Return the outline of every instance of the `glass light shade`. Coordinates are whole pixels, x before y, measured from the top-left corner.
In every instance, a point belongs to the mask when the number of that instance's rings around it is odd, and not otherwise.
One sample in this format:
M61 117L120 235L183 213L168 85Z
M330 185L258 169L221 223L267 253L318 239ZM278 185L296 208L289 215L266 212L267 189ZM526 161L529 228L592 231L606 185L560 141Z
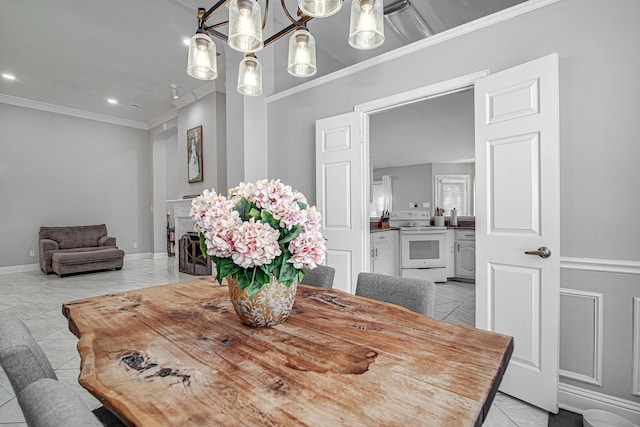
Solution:
M202 80L214 80L217 76L216 48L215 44L207 34L199 33L190 38L190 43L188 57L187 73L194 78Z
M315 39L307 30L299 29L290 37L289 44L287 72L292 75L298 77L309 77L317 73L316 60Z
M229 5L229 29L228 44L233 49L245 53L255 52L261 50L264 46L262 35L262 19L260 6L256 0L232 0Z
M258 96L262 94L262 67L258 60L253 56L247 56L240 62L239 69L237 90L240 94L250 96Z
M357 49L363 50L367 50L375 48L381 45L384 41L384 12L382 0L352 0L349 37L348 41L351 46Z
M301 11L305 14L309 16L320 18L331 16L339 11L342 5L342 0L298 0L298 5Z

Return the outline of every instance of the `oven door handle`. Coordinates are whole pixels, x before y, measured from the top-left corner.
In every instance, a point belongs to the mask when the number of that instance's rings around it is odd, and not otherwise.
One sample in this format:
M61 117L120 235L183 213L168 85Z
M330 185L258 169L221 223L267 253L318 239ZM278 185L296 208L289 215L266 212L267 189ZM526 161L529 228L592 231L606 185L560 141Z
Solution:
M447 230L435 230L433 231L402 231L401 234L404 235L426 235L445 234Z

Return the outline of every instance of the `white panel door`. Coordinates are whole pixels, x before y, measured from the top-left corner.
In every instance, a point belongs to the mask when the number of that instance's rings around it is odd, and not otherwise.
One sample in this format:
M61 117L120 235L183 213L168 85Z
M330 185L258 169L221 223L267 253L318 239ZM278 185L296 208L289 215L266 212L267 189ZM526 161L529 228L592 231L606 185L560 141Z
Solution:
M368 247L369 243L364 228L363 207L368 187L368 178L363 169L364 159L368 157L364 142L364 128L368 128L368 117L359 111L316 121L316 205L322 215L323 233L326 239L327 255L326 264L336 269L333 287L354 294L358 272L365 271L369 253Z
M475 87L476 159L477 176L476 259L476 327L514 336L514 352L500 388L504 392L554 413L558 410L559 269L559 124L558 56L553 54L477 80ZM552 254L545 258L524 252L547 247Z

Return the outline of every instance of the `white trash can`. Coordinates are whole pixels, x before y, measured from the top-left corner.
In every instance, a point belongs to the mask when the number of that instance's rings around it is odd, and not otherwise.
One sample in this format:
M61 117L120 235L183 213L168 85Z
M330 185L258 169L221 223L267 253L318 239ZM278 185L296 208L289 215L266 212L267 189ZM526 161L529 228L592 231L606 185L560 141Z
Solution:
M583 412L583 427L634 427L633 423L618 415L607 411L596 409L590 409Z

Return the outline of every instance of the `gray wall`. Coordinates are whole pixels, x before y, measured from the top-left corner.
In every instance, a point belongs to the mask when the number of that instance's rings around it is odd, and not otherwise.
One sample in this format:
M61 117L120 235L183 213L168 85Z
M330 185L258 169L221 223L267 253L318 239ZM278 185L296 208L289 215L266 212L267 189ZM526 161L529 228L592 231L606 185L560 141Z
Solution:
M418 209L423 209L423 202L430 202L430 211L433 216L435 213L435 202L434 185L435 175L459 174L470 175L470 180L473 181L475 165L468 163L433 163L375 169L373 169L373 180L382 180L383 175L392 175L392 184L393 198L392 211L409 209L409 202L414 202L418 203Z
M40 226L106 224L109 234L116 237L118 246L125 250L125 254L146 253L151 251L150 233L152 221L150 213L151 199L151 173L150 150L147 131L4 104L0 104L0 194L2 198L0 205L0 267L34 264L38 262L38 230ZM35 257L29 256L29 250L35 250Z
M628 353L633 337L628 328L632 323L630 294L640 295L639 268L631 269L631 275L616 272L616 265L626 260L640 263L640 223L632 218L640 209L637 185L640 180L640 145L637 140L640 124L638 120L640 92L637 71L640 67L640 28L637 24L640 8L638 0L618 0L614 2L595 0L564 0L549 6L423 49L412 54L269 103L269 169L304 192L314 205L315 181L314 120L352 111L356 104L486 69L493 73L557 51L560 59L561 223L561 254L564 260L574 260L580 275L563 268L561 287L582 292L602 293L605 326L602 386L560 379L585 389L640 403L640 397L632 395L628 380L619 381L632 375L631 360L640 356ZM590 272L589 260L603 260L613 272ZM564 369L582 369L584 362L562 355ZM613 211L624 225L617 226L602 217ZM585 332L568 329L564 325L560 336Z
M205 189L213 188L218 192L227 193L227 169L226 112L226 95L220 92L214 92L178 110L177 117L150 130L150 140L152 141L153 173L154 230L152 235L154 253L160 253L166 251L166 213L171 210L166 206L166 200L181 199L185 196L199 194ZM203 134L203 182L189 183L187 177L187 143L186 138L187 130L201 125ZM174 225L174 217L169 222Z
M422 164L388 168L374 169L373 180L381 180L383 175L392 175L392 211L405 210L409 209L409 202L414 202L418 203L418 208L422 209L422 202L429 202L431 205L431 211L433 211L433 205L432 164Z

